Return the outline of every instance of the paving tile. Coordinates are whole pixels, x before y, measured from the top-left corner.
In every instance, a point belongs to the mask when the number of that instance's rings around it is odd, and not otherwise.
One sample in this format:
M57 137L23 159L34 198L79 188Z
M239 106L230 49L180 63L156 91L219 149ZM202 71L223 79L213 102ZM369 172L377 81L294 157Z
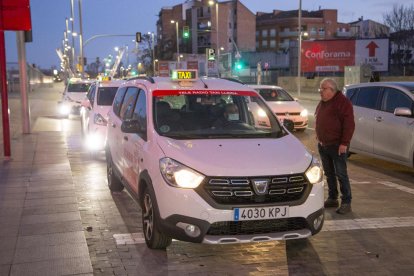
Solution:
M77 257L75 258L69 258L36 262L32 263L27 263L13 264L11 271L10 276L19 276L23 275L28 276L45 276L68 275L92 275L93 270L89 258L81 257Z
M10 236L14 237L18 235L19 231L19 224L11 225L12 224L8 224L4 225L3 223L0 228L0 239L10 237Z
M67 221L63 222L43 223L23 225L19 228L19 235L23 236L38 235L52 233L59 233L66 232L81 231L83 230L82 223L79 221Z
M10 272L11 268L11 265L0 265L0 275L8 276Z
M42 246L26 248L17 248L15 253L13 263L22 263L42 261L48 260L69 258L84 257L89 259L89 252L86 243L75 243L71 244L62 244L47 246Z
M78 211L73 212L59 213L51 214L33 215L23 216L21 219L21 223L22 225L31 224L43 223L58 222L67 221L80 220L80 216Z
M28 193L37 192L59 191L63 191L74 190L74 188L73 184L68 184L60 185L56 184L56 185L51 184L49 185L30 186L29 186L27 191Z
M24 207L27 208L28 208L45 205L51 205L64 204L77 203L77 198L73 196L71 197L64 197L54 198L38 199L34 199L26 200L25 203Z
M26 236L19 236L17 240L17 248L28 248L33 247L50 246L64 244L70 244L81 243L86 244L86 240L83 231L77 231L73 232L57 233L40 235Z
M77 203L70 203L66 204L55 204L45 205L27 208L23 209L24 210L20 213L24 216L33 215L45 214L62 213L74 211L77 211L79 207Z
M12 264L13 261L14 251L15 253L14 248L4 249L3 249L0 248L0 265L11 264Z
M73 190L63 190L61 191L52 191L34 192L30 192L26 194L26 199L42 199L49 198L68 197L73 196Z
M20 208L25 205L23 204L25 203L24 199L7 199L0 201L0 209L5 208L11 208L9 207L16 208Z

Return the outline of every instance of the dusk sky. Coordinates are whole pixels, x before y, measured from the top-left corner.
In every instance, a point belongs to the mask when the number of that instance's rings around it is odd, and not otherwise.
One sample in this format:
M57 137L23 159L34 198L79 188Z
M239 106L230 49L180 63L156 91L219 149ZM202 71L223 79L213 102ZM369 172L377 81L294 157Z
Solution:
M84 42L96 34L134 34L138 31L144 33L149 32L155 32L159 12L161 8L183 3L185 0L150 0L82 0L83 38ZM65 18L70 16L70 0L30 0L33 34L33 42L26 44L28 63L34 63L42 68L47 69L54 65L59 67L60 62L55 49L61 47L65 25ZM302 0L302 10L333 9L338 9L338 21L346 23L356 20L362 16L366 19L370 19L383 23L383 13L391 10L395 3L407 5L413 4L413 0ZM114 53L114 47L128 45L130 50L134 48L133 37L97 38L84 47L84 54L88 59L88 63L98 57L102 58ZM298 9L299 0L241 0L254 14L258 11L269 12L275 9L286 10ZM17 62L16 38L14 32L8 31L6 35L6 48L7 62ZM75 31L79 32L78 0L75 0ZM77 38L76 43L76 51L78 55L79 41Z

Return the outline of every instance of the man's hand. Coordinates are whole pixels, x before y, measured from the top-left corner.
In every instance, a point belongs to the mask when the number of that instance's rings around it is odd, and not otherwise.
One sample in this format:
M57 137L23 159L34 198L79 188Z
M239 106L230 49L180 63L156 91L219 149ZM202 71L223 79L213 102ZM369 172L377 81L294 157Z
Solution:
M340 145L338 151L338 155L345 154L347 151L347 146L345 145Z

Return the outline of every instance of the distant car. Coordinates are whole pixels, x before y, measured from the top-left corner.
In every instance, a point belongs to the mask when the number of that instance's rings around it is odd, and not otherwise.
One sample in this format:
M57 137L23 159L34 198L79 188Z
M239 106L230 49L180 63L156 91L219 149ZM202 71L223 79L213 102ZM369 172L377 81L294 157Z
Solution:
M345 86L343 91L346 97L350 99L353 105L356 128L350 146L350 152L365 154L377 158L405 165L410 167L414 167L414 82L377 82L373 83L364 83Z
M118 88L124 81L118 80L114 80L112 81L98 81L92 84L86 96L82 102L82 105L80 113L81 117L82 133L85 139L86 145L90 150L103 150L104 148L106 138L107 118L107 114L111 107Z
M272 110L281 121L285 119L291 119L294 123L294 129L298 131L303 131L307 128L308 124L308 111L296 100L285 90L282 87L269 85L248 85L257 91L265 100Z
M89 89L90 85L93 82L89 80L85 80L77 78L69 79L68 84L67 84L63 93L62 99L59 103L59 111L60 115L64 116L68 116L72 114L75 115L80 115L80 110L81 102L84 98Z

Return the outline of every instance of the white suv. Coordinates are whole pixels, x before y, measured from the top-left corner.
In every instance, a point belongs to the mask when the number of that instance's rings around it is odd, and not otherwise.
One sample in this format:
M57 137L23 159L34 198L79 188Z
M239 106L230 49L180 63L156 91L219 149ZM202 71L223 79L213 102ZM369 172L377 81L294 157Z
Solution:
M88 91L92 82L93 81L76 78L71 78L66 86L62 96L62 100L60 101L58 106L60 115L67 117L70 115L79 115L80 111L81 103Z
M196 71L177 71L172 76L191 80L179 81L166 78L139 77L128 81L119 88L108 116L108 132L106 153L108 185L111 191L121 191L125 186L142 207L143 230L147 246L154 249L165 249L171 242L172 238L185 241L216 244L306 238L321 231L324 219L324 188L323 173L319 163L292 134L283 127L259 95L252 89L240 84L222 79L196 78ZM255 102L260 109L253 113L249 108L248 102Z
M84 100L82 101L82 105L80 113L81 117L81 124L82 132L87 148L92 151L103 150L105 143L107 128L107 115L112 106L113 100L118 88L124 81L120 80L113 80L111 81L97 81L92 84Z

